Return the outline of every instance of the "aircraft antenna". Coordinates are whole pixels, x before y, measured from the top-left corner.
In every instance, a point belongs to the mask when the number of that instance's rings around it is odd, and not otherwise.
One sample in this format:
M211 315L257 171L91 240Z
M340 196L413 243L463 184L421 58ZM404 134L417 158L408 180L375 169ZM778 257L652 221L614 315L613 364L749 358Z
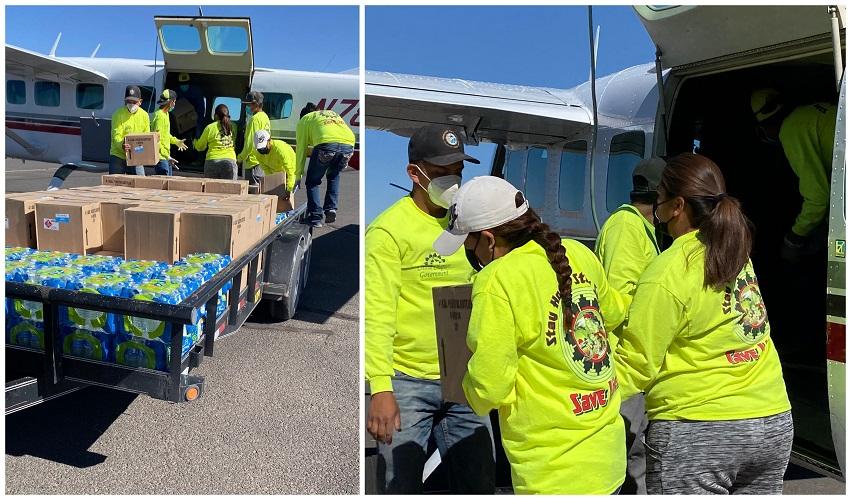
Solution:
M397 184L391 182L390 185L391 186L399 189L405 191L405 192L410 194L411 192L411 190Z
M94 58L99 50L101 46L101 44L98 44L91 54L90 57L90 58Z
M600 225L596 209L595 184L595 174L594 153L598 131L598 117L596 87L596 49L594 37L592 5L588 5L588 24L589 44L591 53L589 58L591 70L590 84L593 114L592 131L592 138L590 146L590 163L591 177L590 181L592 214L596 230L600 231Z
M201 6L199 6L198 9L199 13L199 17L204 17L203 11Z
M59 32L55 40L51 50L49 53L49 57L55 57L57 48L59 44L62 34L63 33Z
M159 40L155 34L155 44L154 67L154 73L152 79L154 86L154 94L158 93L157 92L157 86L156 77L158 65L158 56ZM150 113L153 105L158 96L157 95L153 95L149 102L149 108L147 111ZM161 85L164 87L164 80Z

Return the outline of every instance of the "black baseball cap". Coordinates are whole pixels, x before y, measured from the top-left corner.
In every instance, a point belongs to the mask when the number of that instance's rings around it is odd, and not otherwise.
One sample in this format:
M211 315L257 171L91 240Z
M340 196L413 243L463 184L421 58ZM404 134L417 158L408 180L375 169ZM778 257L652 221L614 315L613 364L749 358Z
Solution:
M422 160L435 165L442 166L450 165L459 161L467 161L477 164L481 161L465 153L461 133L454 128L442 125L428 125L419 129L411 136L408 147L408 154L410 163Z
M135 85L128 85L125 90L125 100L131 99L135 99L137 101L141 101L141 91L139 87Z
M636 166L633 171L633 193L655 193L661 181L662 174L667 163L661 158L654 157L641 160Z
M252 104L250 103L262 104L264 100L264 97L262 93L258 91L250 91L245 97L242 101L242 104Z

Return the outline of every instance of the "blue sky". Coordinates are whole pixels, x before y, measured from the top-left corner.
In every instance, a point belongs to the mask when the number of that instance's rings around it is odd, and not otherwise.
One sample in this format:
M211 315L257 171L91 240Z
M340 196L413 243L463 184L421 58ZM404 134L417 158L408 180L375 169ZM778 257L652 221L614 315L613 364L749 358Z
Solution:
M371 6L366 8L366 69L504 83L562 88L570 88L588 79L589 72L589 48L587 6L531 7L393 7ZM627 6L594 6L594 24L601 26L596 75L601 76L654 60L655 49L633 9ZM389 181L409 188L411 183L404 171L407 160L407 139L387 132L366 130L366 223L405 193L390 186ZM495 146L484 143L478 147L467 147L468 153L482 161L482 166L466 164L464 178L488 174Z
M58 32L63 32L56 56L88 56L100 42L99 57L119 57L153 59L156 39L153 17L157 15L198 15L198 6L150 6L125 7L99 6L6 6L6 43L42 53L49 53ZM358 6L299 7L295 6L202 6L204 16L223 16L246 17L251 18L256 66L283 69L334 72L349 70L359 66ZM160 49L158 57L163 57Z

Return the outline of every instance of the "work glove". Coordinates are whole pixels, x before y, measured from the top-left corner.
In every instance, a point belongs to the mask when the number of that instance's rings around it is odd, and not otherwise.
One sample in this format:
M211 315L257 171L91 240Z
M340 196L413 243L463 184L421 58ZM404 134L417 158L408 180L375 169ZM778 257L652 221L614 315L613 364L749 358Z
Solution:
M123 146L125 153L126 154L128 154L130 152L131 148L130 144L125 142Z
M185 143L185 139L179 139L177 145L176 144L178 151L185 151L189 148L188 147Z
M798 235L791 230L784 236L783 245L780 252L782 260L792 263L799 262L801 258L807 254L807 237Z
M173 158L169 157L168 160L168 161L172 168L176 170L180 170L178 166L177 166L179 162Z

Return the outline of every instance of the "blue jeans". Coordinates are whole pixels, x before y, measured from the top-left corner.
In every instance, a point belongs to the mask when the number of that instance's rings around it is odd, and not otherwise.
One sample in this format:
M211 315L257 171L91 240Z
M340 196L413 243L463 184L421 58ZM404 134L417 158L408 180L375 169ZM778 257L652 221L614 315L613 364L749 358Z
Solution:
M172 169L171 165L167 159L161 159L155 167L155 175L163 175L172 176Z
M109 159L109 174L121 174L138 175L145 176L145 170L144 166L140 166L130 167L126 165L126 160L110 154Z
M311 154L305 178L305 186L307 190L308 205L307 210L307 222L322 221L323 211L337 211L339 184L339 174L347 165L353 153L353 146L335 143L328 143L315 146ZM325 196L324 205L320 206L320 187L323 176L327 179L328 185Z
M414 378L397 372L392 380L395 398L400 409L402 430L393 434L392 444L379 443L378 484L383 493L421 493L423 469L427 458L429 439L433 436L441 456L441 461L449 467L450 487L453 493L482 494L493 494L495 489L495 456L492 431L489 418L475 415L469 406L442 401L440 381Z

